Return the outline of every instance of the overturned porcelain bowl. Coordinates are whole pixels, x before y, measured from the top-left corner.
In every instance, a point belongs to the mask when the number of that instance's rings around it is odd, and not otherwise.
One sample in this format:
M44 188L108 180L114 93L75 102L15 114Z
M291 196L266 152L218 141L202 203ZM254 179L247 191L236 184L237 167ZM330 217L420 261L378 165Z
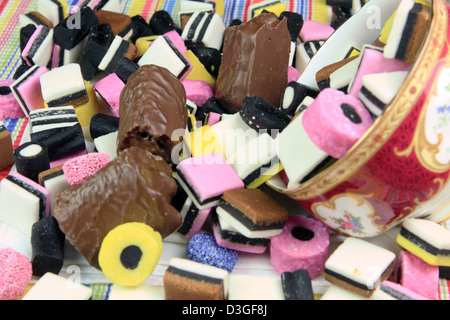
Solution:
M436 0L429 3L432 9L432 21L421 49L407 77L394 99L363 137L341 158L309 180L293 188L288 188L279 175L268 182L269 186L293 199L336 232L349 236L362 237L370 237L380 234L397 225L407 218L429 216L450 202L450 51L450 33L449 26L450 4L442 0ZM399 5L400 0L371 0L328 39L312 59L300 80L314 86L314 74L321 68L335 61L329 61L326 50L338 51L342 44L354 41L355 46L362 46L367 39L375 40L381 31L370 28L369 18L378 13L379 22L383 26ZM449 218L445 213L440 219Z

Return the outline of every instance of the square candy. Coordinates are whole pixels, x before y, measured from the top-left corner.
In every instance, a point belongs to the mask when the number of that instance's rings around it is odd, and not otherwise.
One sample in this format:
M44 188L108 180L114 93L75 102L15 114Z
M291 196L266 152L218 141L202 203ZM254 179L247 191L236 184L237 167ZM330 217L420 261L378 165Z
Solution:
M233 169L227 162L221 153L217 152L190 158L184 160L177 165L176 173L178 180L187 193L192 195L197 205L201 209L214 206L218 204L221 196L225 191L235 189L244 188L244 183Z
M394 266L396 255L390 251L386 249L361 239L349 237L333 252L325 263L325 270L324 275L326 280L336 285L366 297L370 296L379 285L383 281L389 276Z

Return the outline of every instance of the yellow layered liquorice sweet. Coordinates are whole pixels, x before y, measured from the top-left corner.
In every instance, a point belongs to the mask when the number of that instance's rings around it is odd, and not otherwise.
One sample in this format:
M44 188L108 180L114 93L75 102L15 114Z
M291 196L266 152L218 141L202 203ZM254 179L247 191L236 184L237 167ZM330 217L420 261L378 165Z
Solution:
M85 127L90 125L90 121L95 114L99 113L100 109L99 103L94 89L92 85L89 81L85 81L86 89L88 95L89 101L82 105L75 107L75 111L79 120L81 127Z
M117 285L128 286L137 286L143 283L153 272L161 256L163 247L161 234L146 224L137 222L131 222L122 224L114 228L108 233L102 242L99 254L99 264L105 276Z
M442 244L434 243L432 237L428 236L430 233L436 236L439 235L439 239L450 245L450 231L432 221L411 219L405 221L396 239L397 243L403 248L421 259L430 265L439 266L450 266L450 248L443 247ZM422 235L419 235L420 231L418 230L429 227L433 228Z
M286 6L283 2L279 1L262 1L257 4L250 13L250 17L254 17L260 14L264 11L267 11L273 13L278 16L284 11L288 10Z

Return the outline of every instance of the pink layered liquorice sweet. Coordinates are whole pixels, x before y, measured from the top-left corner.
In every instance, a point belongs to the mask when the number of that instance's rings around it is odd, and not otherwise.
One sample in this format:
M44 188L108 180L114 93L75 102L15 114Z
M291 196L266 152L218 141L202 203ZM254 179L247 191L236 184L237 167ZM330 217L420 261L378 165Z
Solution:
M328 39L332 35L335 30L334 28L327 24L322 23L310 20L305 20L302 28L300 32L300 37L303 42L323 40Z
M185 79L181 80L186 92L186 98L194 103L198 106L202 105L210 98L214 96L214 90L212 86L208 82L200 80Z
M329 255L329 248L330 242L328 229L322 222L312 218L291 215L288 219L281 234L271 238L270 243L270 259L272 266L277 273L281 274L284 272L293 272L300 269L307 270L311 280L320 275L325 270L325 262Z
M328 88L321 91L312 104L304 111L303 120L303 126L309 137L316 146L334 158L341 158L363 135L370 127L374 123L370 114L358 98L348 95L337 89Z
M105 77L95 83L93 86L96 91L107 103L111 109L114 116L119 116L120 98L120 94L125 86L125 84L115 73L111 73Z
M411 65L400 60L396 59L385 58L382 50L376 48L366 47L361 54L361 56L357 72L349 89L349 94L358 97L360 91L362 87L362 78L364 75L371 74L387 72L406 71L410 71Z

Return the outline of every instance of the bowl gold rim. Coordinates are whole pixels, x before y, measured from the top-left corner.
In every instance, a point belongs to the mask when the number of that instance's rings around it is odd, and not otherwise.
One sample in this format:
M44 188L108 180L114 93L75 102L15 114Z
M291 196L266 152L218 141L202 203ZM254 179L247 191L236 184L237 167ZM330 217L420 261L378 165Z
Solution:
M328 192L358 172L382 147L391 137L403 122L413 108L426 87L441 53L444 45L447 40L448 13L442 0L432 0L432 20L428 32L418 56L412 66L408 75L396 96L387 108L382 116L376 119L374 123L344 156L303 184L292 188L282 188L270 183L269 186L279 192L287 195L295 200L306 200L320 196Z

